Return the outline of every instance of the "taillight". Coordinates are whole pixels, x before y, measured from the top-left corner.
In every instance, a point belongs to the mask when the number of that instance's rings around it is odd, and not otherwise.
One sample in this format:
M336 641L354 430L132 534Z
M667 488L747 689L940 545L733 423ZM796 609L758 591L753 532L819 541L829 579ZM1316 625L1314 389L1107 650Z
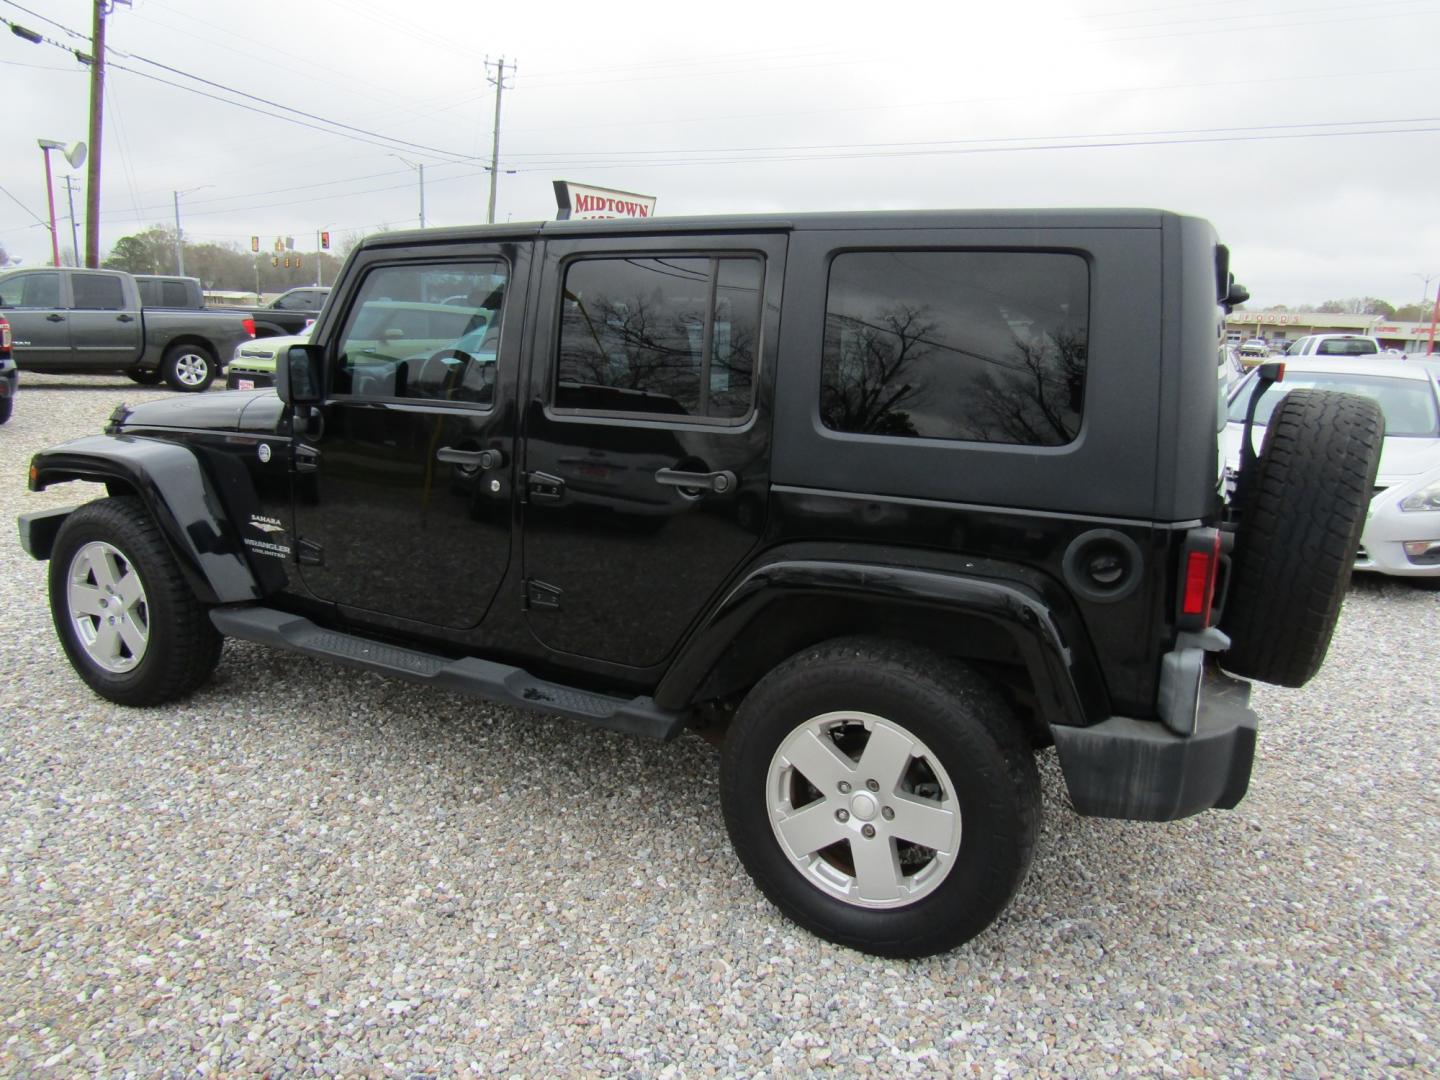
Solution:
M12 346L12 342L11 329L7 319L0 315L0 350L9 351Z
M253 339L255 336L255 323L253 317L245 317L242 321L242 325L247 334Z
M1183 549L1178 601L1177 624L1181 630L1192 631L1204 630L1212 624L1216 609L1216 590L1225 561L1226 535L1219 528L1194 529L1187 533Z

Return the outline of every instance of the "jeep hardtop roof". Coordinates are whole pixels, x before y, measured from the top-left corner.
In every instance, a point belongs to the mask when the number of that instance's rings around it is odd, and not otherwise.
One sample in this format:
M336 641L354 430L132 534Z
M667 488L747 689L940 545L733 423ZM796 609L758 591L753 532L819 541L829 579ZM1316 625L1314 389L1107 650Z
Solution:
M358 246L364 249L434 243L533 238L541 236L638 235L701 231L717 232L802 231L857 229L1031 228L1044 230L1113 228L1160 229L1166 219L1182 219L1184 215L1153 209L1094 208L1090 209L1036 209L860 211L811 212L794 214L710 215L624 219L539 221L386 232L368 237Z

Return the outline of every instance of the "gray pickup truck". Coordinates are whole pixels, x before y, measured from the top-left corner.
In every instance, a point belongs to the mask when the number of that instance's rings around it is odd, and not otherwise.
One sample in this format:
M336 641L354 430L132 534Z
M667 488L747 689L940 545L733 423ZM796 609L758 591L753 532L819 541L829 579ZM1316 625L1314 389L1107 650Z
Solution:
M81 374L119 372L146 386L163 380L178 391L199 392L209 387L236 346L254 336L254 319L235 312L154 309L143 305L134 277L125 272L63 268L15 270L0 276L0 310L11 324L15 365L22 371Z

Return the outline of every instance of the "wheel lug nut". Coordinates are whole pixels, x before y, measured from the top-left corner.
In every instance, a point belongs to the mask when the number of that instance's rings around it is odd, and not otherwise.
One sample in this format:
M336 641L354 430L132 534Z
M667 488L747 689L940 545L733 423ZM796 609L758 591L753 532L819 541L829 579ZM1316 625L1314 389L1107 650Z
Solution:
M882 807L882 817L886 820L893 820L894 816L894 810L890 807Z
M873 792L878 792L879 788L878 782L872 779L866 781L866 785L869 790Z
M873 825L867 824L863 826L862 831L863 835L867 838L874 838L876 831Z
M836 811L836 816L837 820L843 823L849 820L850 815L848 811L844 809L840 809Z
M851 784L845 781L840 781L838 785L838 789L840 793L845 794L851 792Z

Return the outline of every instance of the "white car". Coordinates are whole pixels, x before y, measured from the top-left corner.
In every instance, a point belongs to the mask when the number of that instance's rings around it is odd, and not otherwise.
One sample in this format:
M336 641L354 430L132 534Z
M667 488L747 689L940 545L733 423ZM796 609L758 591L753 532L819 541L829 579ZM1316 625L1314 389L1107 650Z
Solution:
M1440 578L1440 383L1421 365L1377 357L1360 360L1286 357L1284 378L1263 394L1256 412L1253 445L1258 453L1263 444L1264 427L1280 398L1292 389L1312 387L1362 394L1376 399L1385 415L1386 433L1367 522L1355 568L1400 576ZM1222 444L1228 482L1238 471L1245 415L1255 378L1253 373L1232 390Z

